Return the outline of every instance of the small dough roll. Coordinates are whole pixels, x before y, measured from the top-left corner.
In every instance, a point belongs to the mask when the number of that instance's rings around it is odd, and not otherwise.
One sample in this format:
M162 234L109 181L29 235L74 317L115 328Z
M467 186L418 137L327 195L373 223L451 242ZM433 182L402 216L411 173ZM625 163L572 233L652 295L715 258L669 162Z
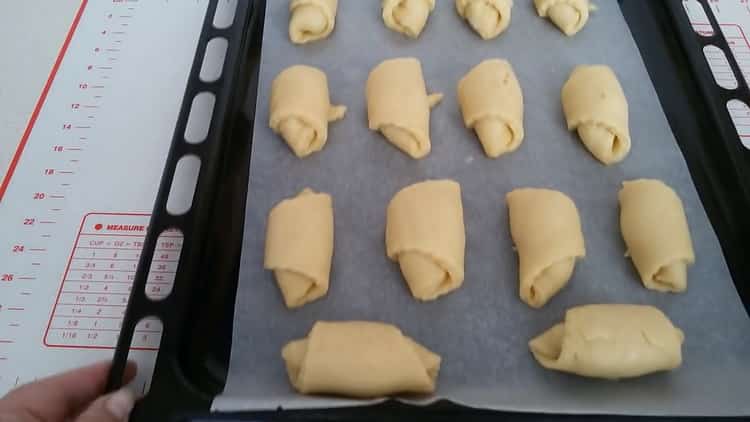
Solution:
M440 356L432 352L405 335L395 326L383 323L362 321L332 322L315 322L307 337L292 341L283 348L282 352L290 382L297 391L303 394L332 394L360 398L367 398L404 393L430 394L434 392L441 361Z
M301 158L322 149L327 141L328 131L328 123L343 118L347 107L339 105L331 105L329 95L327 79L326 74L317 68L301 65L295 65L284 70L272 81L270 104L270 127L275 133L279 133L296 155Z
M545 368L566 372L588 377L611 379L636 377L650 373L675 369L682 364L681 348L685 335L658 309L650 306L609 304L611 305L588 305L571 308L566 312L564 322L557 324L529 342L530 349L536 360Z
M417 159L425 157L431 150L429 131L430 117L430 109L442 100L442 93L428 95L422 73L421 63L416 58L398 58L383 61L370 72L366 85L366 93L369 125L369 129L380 131L390 142L413 158Z
M519 282L521 299L531 307L540 308L567 284L574 270L576 260L585 257L585 249L579 214L573 201L566 195L557 191L544 189L522 188L508 193L506 199L508 204L511 235L519 256Z
M412 38L416 38L420 35L426 24L429 16L435 6L435 0L382 0L382 17L385 24L388 28L406 35Z
M574 35L584 27L588 20L590 11L595 9L588 0L534 0L539 17L547 17L566 35L570 37Z
M631 258L645 286L650 289L665 292L681 292L687 289L687 267L696 261L686 216L680 198L671 188L659 180L640 179L625 182L618 195L620 204L620 222L621 230L627 249L627 253Z
M338 0L291 0L289 4L290 17L289 26L289 37L292 42L298 44L303 44L325 38L334 30Z
M485 41L496 37L506 30L510 24L511 20L511 11L513 4L513 0L455 0L455 6L458 13L461 17L468 21L471 26Z
M408 186L397 193L392 199L387 209L386 236L386 247L387 255L391 260L399 262L402 273L414 297L425 301L432 300L460 287L464 279L465 233L460 184L451 180L431 180Z
M323 193L316 193L309 189L304 189L297 196L281 201L270 212L268 217L265 250L264 268L273 271L287 307L294 308L324 296L329 289L329 278L333 251L334 233L332 199L330 195Z
M514 151L519 147L524 137L523 118L523 97L520 85L509 61L498 59L490 59L482 62L463 77L458 84L458 99L466 127L475 130L488 157L495 158L506 153Z
M615 74L609 66L597 65L592 66L587 65L576 67L562 89L562 103L569 130L577 130L582 141L587 148L598 160L607 165L616 163L624 159L630 151L631 143L628 122L628 103L622 88Z

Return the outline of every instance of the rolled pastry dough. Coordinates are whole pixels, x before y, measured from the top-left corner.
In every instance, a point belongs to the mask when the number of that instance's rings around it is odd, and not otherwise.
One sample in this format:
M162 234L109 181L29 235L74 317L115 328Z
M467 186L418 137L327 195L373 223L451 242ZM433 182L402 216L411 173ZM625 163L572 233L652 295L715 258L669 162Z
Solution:
M548 17L566 36L573 36L583 28L587 22L589 17L589 12L594 9L588 0L534 0L539 17Z
M506 199L508 204L511 235L519 256L519 290L521 299L531 307L538 308L546 304L548 300L567 284L574 270L576 259L585 257L585 246L578 211L572 200L561 192L544 189L522 188L508 193Z
M324 296L328 290L334 239L332 197L324 193L316 193L309 189L304 189L297 196L281 201L269 213L267 225L264 268L273 271L287 307L294 308Z
M321 322L314 323L308 337L289 342L282 350L282 356L285 362L290 382L296 390L303 394L322 393L364 398L405 393L416 393L425 394L434 392L441 361L440 356L432 352L405 335L395 326L383 323L358 321L340 322Z
M291 0L289 6L290 13L289 30L289 36L292 42L298 44L302 44L325 38L334 30L338 0Z
M628 104L620 83L611 68L602 65L586 66L577 66L562 89L562 103L569 130L577 130L582 141L589 151L599 160L605 164L609 165L623 160L630 151L631 143L628 122Z
M387 255L391 260L399 262L402 273L414 297L421 300L431 300L458 288L464 281L465 233L460 184L451 180L431 180L408 186L397 193L387 207L386 237L386 247Z
M270 104L270 120L269 125L274 132L279 133L296 155L301 158L322 149L327 141L328 131L328 122L342 119L346 111L346 106L331 105L329 97L327 78L324 72L316 68L302 65L295 65L284 70L272 81Z
M413 38L417 38L421 33L427 22L429 15L435 6L435 0L382 0L382 17L385 24L388 28L406 35Z
M432 150L429 133L430 109L442 100L442 93L428 95L422 73L420 62L414 58L398 58L383 61L370 72L366 85L366 94L368 111L369 129L378 130L393 144L416 160L425 156Z
M523 118L523 98L522 91L511 65L507 60L492 59L481 62L463 77L458 84L458 99L466 127L475 130L487 156L494 158L517 149L520 145L524 137Z
M529 342L532 354L541 365L546 368L591 377L613 379L635 377L658 371L673 370L682 364L681 348L685 335L658 309L650 306L632 305L588 305L571 308L566 312L564 322L557 324Z
M625 182L618 195L620 204L620 224L623 237L627 247L627 251L640 275L642 281L647 288L659 291L682 292L687 288L687 266L695 262L695 257L688 225L682 202L676 193L669 186L658 180L640 179Z
M511 11L513 4L513 0L455 0L456 10L461 17L468 21L472 28L485 40L495 38L507 29L511 21Z

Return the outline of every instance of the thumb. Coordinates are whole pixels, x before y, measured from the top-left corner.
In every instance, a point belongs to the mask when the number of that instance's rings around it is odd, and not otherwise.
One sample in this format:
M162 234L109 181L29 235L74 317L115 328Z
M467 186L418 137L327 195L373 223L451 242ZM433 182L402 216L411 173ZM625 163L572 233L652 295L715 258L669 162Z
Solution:
M75 419L76 422L122 422L127 421L135 402L135 396L133 392L125 387L115 392L101 397L96 400Z

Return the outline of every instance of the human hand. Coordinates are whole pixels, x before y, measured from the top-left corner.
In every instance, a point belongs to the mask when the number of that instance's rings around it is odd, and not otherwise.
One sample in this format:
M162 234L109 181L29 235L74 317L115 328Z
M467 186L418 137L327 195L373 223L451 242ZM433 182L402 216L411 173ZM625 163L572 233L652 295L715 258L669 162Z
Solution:
M135 401L134 393L125 388L103 396L111 362L107 361L46 378L22 386L10 392L0 400L0 422L118 422L127 420ZM124 383L128 382L135 376L136 368L135 363L129 362L125 372Z

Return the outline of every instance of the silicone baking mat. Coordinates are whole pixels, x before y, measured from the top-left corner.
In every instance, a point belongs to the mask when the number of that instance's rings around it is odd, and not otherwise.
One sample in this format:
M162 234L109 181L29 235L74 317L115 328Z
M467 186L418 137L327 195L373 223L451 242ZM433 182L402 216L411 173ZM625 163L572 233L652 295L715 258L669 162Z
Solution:
M288 2L268 1L242 258L235 313L234 332L229 378L224 393L213 402L216 410L328 407L365 403L328 397L307 397L296 394L289 385L279 350L287 341L306 335L315 320L379 320L392 323L443 357L436 395L422 402L443 398L474 407L523 411L660 415L750 415L750 322L735 290L719 246L629 30L615 1L600 1L586 28L573 38L564 37L551 23L536 16L531 2L516 2L510 29L494 41L482 41L455 13L453 1L439 1L420 39L410 40L383 27L378 2L340 2L335 31L327 40L299 47L288 41ZM580 378L540 368L528 350L527 341L563 318L566 308L589 303L627 303L656 305L686 332L683 366L676 371L616 382ZM467 239L464 287L432 303L419 303L410 296L397 265L386 259L384 241L385 209L392 196L404 186L430 178L455 178L462 186ZM569 284L541 310L533 310L518 299L517 257L510 240L505 194L516 187L545 187L561 190L573 198L580 212L588 252ZM629 259L619 231L617 193L623 180L645 177L663 179L683 198L698 261L689 271L689 288L685 294L664 294L644 289ZM330 193L334 197L335 247L330 290L326 297L295 311L285 309L271 272L262 269L266 218L271 206L307 187ZM421 60L429 92L445 92L445 100L431 112L432 153L423 160L412 160L367 128L364 86L370 69L384 59L411 55ZM631 106L632 152L623 163L610 167L600 165L565 127L559 90L575 65L596 63L611 65L618 75ZM526 139L518 151L494 161L485 157L473 133L464 128L456 100L456 83L473 65L493 56L510 59L524 91ZM292 64L311 64L327 72L333 102L349 106L345 120L331 124L328 143L323 151L300 161L268 127L268 101L271 82L277 73Z

